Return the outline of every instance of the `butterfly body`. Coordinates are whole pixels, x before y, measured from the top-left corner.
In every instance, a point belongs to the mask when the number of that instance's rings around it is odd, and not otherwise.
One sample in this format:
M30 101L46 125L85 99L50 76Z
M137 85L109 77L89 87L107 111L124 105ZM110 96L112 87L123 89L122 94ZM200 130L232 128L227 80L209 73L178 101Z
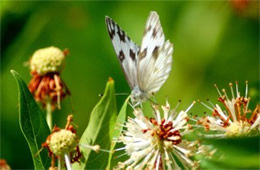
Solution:
M106 17L106 21L108 32L122 68L124 72L129 85L131 89L131 102L139 104L148 99L161 88L161 87L167 79L171 70L172 60L173 46L169 40L165 41L164 33L163 33L158 14L155 12L151 12L149 16L147 21L146 26L143 37L142 44L140 47L131 40L127 35L110 17Z
M131 94L131 99L132 103L136 103L140 102L140 103L144 101L151 96L148 96L148 94L146 94L146 92L142 90L137 86L136 86L132 89Z

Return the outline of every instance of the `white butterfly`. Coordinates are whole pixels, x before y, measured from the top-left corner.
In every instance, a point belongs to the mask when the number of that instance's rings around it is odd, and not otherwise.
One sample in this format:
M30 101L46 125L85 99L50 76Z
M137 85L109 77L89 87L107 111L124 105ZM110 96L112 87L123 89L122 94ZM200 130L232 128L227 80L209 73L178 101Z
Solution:
M161 88L161 87L167 79L171 70L172 60L173 46L169 40L165 41L165 37L161 26L158 14L156 12L152 11L149 16L146 25L142 41L141 47L135 44L127 35L110 17L106 16L106 22L108 30L109 35L112 41L113 46L123 69L128 83L131 88L131 102L139 104L148 99Z

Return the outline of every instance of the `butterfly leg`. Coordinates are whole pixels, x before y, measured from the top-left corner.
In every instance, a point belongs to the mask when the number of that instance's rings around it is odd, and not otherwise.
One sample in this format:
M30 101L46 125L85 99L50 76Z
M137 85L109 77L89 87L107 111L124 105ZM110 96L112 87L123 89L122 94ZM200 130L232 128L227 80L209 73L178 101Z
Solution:
M151 99L151 97L149 97L146 95L145 95L147 99L148 100L153 104L154 104L158 105L156 99L154 95L151 96L155 99Z
M141 108L142 110L143 108L142 102L139 102L139 104Z
M152 98L153 96L154 103L158 104L156 103L158 103L155 96L153 94Z
M128 103L132 108L133 109L135 109L135 106L136 104L133 105L129 100Z
M143 109L142 102L138 102L134 103L134 104L129 102L129 104L134 110L139 104L141 109L142 107Z

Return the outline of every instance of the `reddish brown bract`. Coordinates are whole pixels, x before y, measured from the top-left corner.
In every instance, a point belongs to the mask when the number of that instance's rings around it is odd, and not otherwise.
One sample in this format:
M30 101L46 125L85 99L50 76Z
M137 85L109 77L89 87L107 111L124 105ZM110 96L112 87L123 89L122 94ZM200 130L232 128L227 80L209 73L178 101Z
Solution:
M32 77L31 81L30 81L28 86L30 91L33 95L36 101L40 102L44 108L45 106L46 108L46 104L49 100L51 102L52 108L54 110L57 106L59 109L59 102L68 95L70 95L70 93L66 85L61 79L59 75L60 74L56 72L45 74L47 75L40 75L35 71L31 73Z

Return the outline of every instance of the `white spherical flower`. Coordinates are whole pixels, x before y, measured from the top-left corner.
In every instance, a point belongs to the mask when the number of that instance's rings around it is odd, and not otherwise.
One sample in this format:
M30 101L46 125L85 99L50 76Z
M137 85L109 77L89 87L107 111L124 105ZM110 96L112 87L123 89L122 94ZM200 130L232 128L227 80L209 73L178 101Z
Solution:
M50 47L49 47L37 50L33 55L30 61L30 68L32 72L36 71L39 75L43 75L47 73L54 72L60 72L62 69L64 65L65 53L58 48L52 46Z
M138 108L134 110L134 118L129 117L127 122L123 126L126 128L121 136L117 140L125 145L124 147L116 149L116 151L125 150L129 157L126 161L119 163L117 169L157 169L155 170L164 169L170 169L193 168L199 165L197 162L192 160L191 156L199 152L199 145L197 141L188 141L183 139L183 135L192 132L188 123L187 123L189 119L187 113L194 103L186 110L178 113L176 111L176 107L174 110L170 110L170 106L168 101L165 106L162 106L163 116L161 116L158 106L153 106L154 112L154 117L149 119L143 114L142 110Z

